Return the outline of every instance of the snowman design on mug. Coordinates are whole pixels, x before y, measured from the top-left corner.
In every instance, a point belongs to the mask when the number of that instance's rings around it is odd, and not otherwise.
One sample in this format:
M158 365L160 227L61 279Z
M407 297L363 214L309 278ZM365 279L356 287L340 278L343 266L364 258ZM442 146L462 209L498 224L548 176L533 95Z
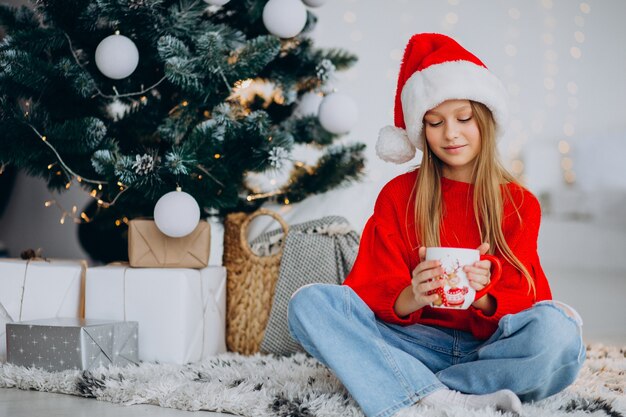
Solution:
M457 258L449 267L444 268L444 274L439 278L445 280L445 286L437 289L436 292L440 297L432 304L435 306L439 306L453 308L461 308L465 302L466 295L469 291L468 286L458 286L462 283L458 274L461 266Z

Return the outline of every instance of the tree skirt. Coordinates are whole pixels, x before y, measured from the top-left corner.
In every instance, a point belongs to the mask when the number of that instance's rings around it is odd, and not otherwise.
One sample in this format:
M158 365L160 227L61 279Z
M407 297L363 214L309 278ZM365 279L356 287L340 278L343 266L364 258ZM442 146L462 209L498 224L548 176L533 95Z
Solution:
M335 417L364 416L357 405L335 377L317 361L302 354L284 358L257 355L250 358L227 352L204 362L180 366L167 364L143 363L139 366L123 368L101 368L91 371L69 371L52 373L37 369L20 367L9 364L0 364L0 387L63 393L123 404L151 404L183 410L206 410L252 417L276 416L293 417ZM533 417L554 416L599 416L626 417L626 348L593 345L588 348L588 358L576 382L563 392L540 402L524 405L524 415ZM420 407L415 409L414 416L453 417L495 417L503 415L492 408L470 412L463 409L431 409Z

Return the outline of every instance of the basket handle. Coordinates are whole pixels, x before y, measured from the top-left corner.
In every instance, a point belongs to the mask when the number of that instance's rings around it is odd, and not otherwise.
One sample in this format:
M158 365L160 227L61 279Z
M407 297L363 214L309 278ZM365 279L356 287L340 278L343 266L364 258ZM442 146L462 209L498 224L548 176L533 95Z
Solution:
M280 252L282 252L286 241L286 237L289 229L288 225L279 214L273 211L266 209L261 208L256 211L245 219L241 227L240 235L241 247L248 256L259 258L268 258L273 257L261 257L253 253L250 247L247 237L247 230L250 223L253 219L257 217L262 215L266 215L274 218L281 226L284 232L285 238L282 240ZM281 253L279 253L273 256L280 256Z

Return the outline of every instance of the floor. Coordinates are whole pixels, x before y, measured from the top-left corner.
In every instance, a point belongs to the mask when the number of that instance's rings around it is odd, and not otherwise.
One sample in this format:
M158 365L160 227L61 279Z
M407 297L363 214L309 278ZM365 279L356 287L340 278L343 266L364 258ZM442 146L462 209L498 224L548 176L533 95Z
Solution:
M229 414L207 412L190 412L164 408L148 405L139 405L127 406L98 401L91 399L77 397L69 395L30 391L24 391L16 389L6 389L0 388L0 417L30 417L35 416L58 417L135 417L140 416L163 417L190 417L195 416L210 417L233 416Z

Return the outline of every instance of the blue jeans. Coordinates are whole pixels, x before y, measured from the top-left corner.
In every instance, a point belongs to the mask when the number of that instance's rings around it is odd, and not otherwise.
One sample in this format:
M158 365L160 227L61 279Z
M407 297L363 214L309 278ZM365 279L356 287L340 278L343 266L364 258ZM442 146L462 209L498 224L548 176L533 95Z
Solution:
M349 286L314 284L300 288L290 300L288 317L291 335L310 354L331 369L350 393L368 417L387 417L415 403L426 395L445 387L469 394L484 394L510 388L523 401L539 400L561 391L574 381L585 359L585 350L579 320L569 315L554 302L541 302L517 314L503 316L496 331L487 341L475 339L471 333L439 327L420 325L400 326L387 323L377 319L372 311Z

